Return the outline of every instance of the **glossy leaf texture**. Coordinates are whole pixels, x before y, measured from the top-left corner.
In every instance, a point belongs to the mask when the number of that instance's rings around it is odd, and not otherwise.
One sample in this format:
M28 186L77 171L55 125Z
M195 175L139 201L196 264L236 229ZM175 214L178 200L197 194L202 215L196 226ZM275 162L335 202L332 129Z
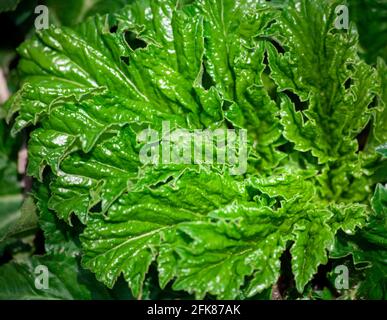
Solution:
M356 34L351 32L341 33L333 28L336 17L334 12L335 6L328 2L304 1L293 1L294 8L284 11L283 18L272 26L272 32L286 52L278 53L272 45L268 51L271 71L271 76L277 84L280 91L285 93L281 108L281 122L284 127L284 136L295 144L295 148L300 151L310 151L322 163L333 161L352 154L359 149L356 137L369 122L371 115L371 103L375 93L381 91L378 87L377 72L358 57L356 44L357 40ZM291 94L296 94L300 101L296 106L290 99Z
M76 242L63 244L62 226L53 221L52 212L71 226L75 215L84 226L80 239L83 266L94 272L99 280L111 288L122 274L136 298L142 296L147 275L151 267L156 266L161 289L171 282L173 290L185 290L199 298L209 295L221 299L250 298L276 283L281 271L280 257L289 246L297 289L300 293L317 271L318 266L326 263L337 232L352 234L365 225L369 213L368 194L375 184L373 177L384 160L373 151L360 151L357 137L367 125L375 125L374 132L384 130L370 121L377 111L383 113L381 75L357 57L357 35L352 32L338 32L332 28L334 5L331 1L293 1L279 6L260 1L202 0L193 2L165 0L133 1L119 13L93 17L73 28L55 27L40 31L20 47L19 72L23 80L22 88L7 102L8 120L15 114L14 134L31 125L28 173L50 188L37 195L41 224L47 238L55 239L56 244L45 244L55 251L78 250ZM168 120L171 129L247 129L248 145L247 171L241 175L232 175L230 164L173 164L143 165L138 155L143 145L136 139L143 129L161 130ZM41 202L42 193L49 200Z

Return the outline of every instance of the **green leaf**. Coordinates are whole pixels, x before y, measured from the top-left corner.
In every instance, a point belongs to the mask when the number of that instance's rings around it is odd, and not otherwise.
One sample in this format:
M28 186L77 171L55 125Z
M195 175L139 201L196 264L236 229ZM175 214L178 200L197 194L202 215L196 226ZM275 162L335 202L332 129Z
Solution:
M379 184L376 188L374 195L372 199L372 204L374 212L370 219L369 224L358 232L355 236L341 236L336 239L334 248L331 254L332 257L337 258L352 255L355 266L364 272L363 280L360 284L356 292L357 297L368 299L387 299L387 236L387 188Z
M244 190L236 182L216 174L208 174L202 173L198 176L194 173L186 173L173 185L166 184L156 189L147 188L143 191L125 194L111 207L108 217L93 217L88 224L82 237L83 248L85 253L83 260L85 266L96 272L98 278L111 287L122 271L136 297L141 294L141 286L150 265L157 255L157 250L166 232L171 232L176 229L178 224L186 221L201 220L210 208L215 208L229 201ZM219 193L220 190L228 190L227 193ZM102 241L95 241L103 237Z
M296 285L299 292L302 292L304 287L316 272L317 268L320 264L326 264L328 260L326 252L333 244L334 235L328 226L322 223L314 222L306 227L302 225L295 227L301 229L296 231L296 239L294 245L291 250L292 258L292 269L295 276ZM325 219L330 216L326 212L322 211L323 212L316 212L317 217L312 220Z
M6 229L6 233L1 238L0 236L0 241L7 240L7 239L21 237L26 234L32 234L36 231L37 227L37 221L36 208L32 198L30 197L24 200L20 209L20 211L15 211L18 213L11 215L15 220L10 223L8 228Z
M314 170L294 172L289 172L279 175L273 175L268 178L251 177L250 184L255 188L272 198L276 197L280 197L287 200L291 200L295 197L300 197L300 195L308 199L316 194L313 184L309 179L311 177L316 173Z
M196 293L197 298L202 298L206 292L224 299L240 298L241 294L239 289L245 281L245 276L252 276L244 295L251 296L262 291L276 281L279 275L280 263L279 259L284 249L286 241L276 229L281 223L280 213L277 218L271 217L274 213L268 208L258 208L252 204L233 203L225 208L216 210L208 215L213 216L218 220L211 223L185 223L180 229L191 238L194 242L187 241L176 249L179 256L176 262L183 271L178 274L173 288L180 289L185 288ZM244 219L234 216L243 214ZM223 221L231 218L230 222Z
M17 140L9 137L9 130L3 120L0 118L0 242L1 242L11 235L11 231L19 219L21 214L20 209L23 199L20 184L18 180L16 163L15 158L15 151L14 151Z
M385 144L380 146L376 148L376 151L381 154L385 157L387 157L387 143Z
M49 189L43 184L38 184L33 192L36 200L36 205L39 211L39 223L40 227L43 231L44 237L44 245L47 254L65 254L69 256L78 256L81 252L80 248L79 233L81 232L81 228L74 226L71 229L64 221L60 221L53 211L48 210Z
M48 255L43 257L35 256L25 261L15 262L10 262L4 265L0 266L0 299L33 300L55 300L59 299L63 300L84 299L109 299L108 291L101 285L93 279L95 277L90 273L80 269L78 262L75 258L63 255ZM48 289L40 289L39 284L41 284L39 276L44 275L42 270L48 270Z
M0 196L11 195L19 194L21 189L19 183L17 175L16 157L15 150L18 143L18 139L14 139L10 137L9 130L3 119L0 119Z
M365 53L366 60L370 63L375 61L378 56L387 59L387 45L386 41L387 33L387 27L385 19L387 12L387 4L382 0L348 0L351 19L352 19L356 22L359 33L360 43Z
M0 5L0 13L4 12L11 11L15 10L20 1L21 0L3 0L1 4Z
M334 32L333 28L335 3L327 1L303 1L293 0L289 10L283 10L282 15L271 29L272 37L279 40L286 53L280 53L272 46L268 47L270 75L278 86L277 90L281 93L281 122L284 127L284 136L295 145L296 150L304 152L309 151L323 163L334 160L357 151L358 147L356 137L369 122L371 115L370 105L375 95L378 91L379 82L375 70L362 61L357 55L356 36L350 32ZM297 95L301 102L296 105L286 96L289 92Z
M15 195L11 196L0 196L0 203L1 207L0 212L1 219L0 228L0 243L9 236L11 227L16 223L20 216L20 207L22 203L22 195Z
M381 86L381 91L379 95L377 107L373 111L373 120L375 124L371 133L367 147L371 149L379 146L387 141L387 134L385 128L387 125L387 70L387 66L384 60L379 58L377 61L377 69Z
M89 11L95 10L95 7L99 0L93 0L89 1L83 0L70 0L65 2L61 1L53 0L46 0L45 5L49 8L50 18L50 22L58 25L62 25L69 26L77 24L82 21L87 15ZM110 4L111 3L117 2L109 0ZM96 9L95 13L99 12Z

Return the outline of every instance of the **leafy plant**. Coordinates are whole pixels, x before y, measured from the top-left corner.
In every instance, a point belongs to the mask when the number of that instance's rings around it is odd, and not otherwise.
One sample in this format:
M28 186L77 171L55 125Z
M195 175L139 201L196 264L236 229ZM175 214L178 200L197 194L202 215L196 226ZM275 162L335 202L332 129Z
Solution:
M360 256L372 264L358 292L360 297L385 299L385 249L386 225L375 221L385 221L385 188L378 184L371 205L370 200L377 183L386 183L385 147L376 148L386 142L385 63L380 58L375 69L359 57L358 37L354 29L345 31L334 29L336 1L299 0L270 3L263 1L200 0L196 1L146 0L131 2L122 10L104 15L95 15L72 27L52 27L38 32L18 48L20 88L4 105L15 136L26 128L31 131L28 146L28 175L34 178L33 196L37 205L40 226L44 233L46 256L29 258L29 265L12 262L0 267L3 272L18 278L28 278L34 265L45 262L55 275L58 263L71 265L71 274L56 278L53 298L96 298L89 292L101 292L100 298L114 297L122 275L135 298L151 298L154 292L185 291L197 298L239 299L258 298L280 280L286 264L290 264L292 281L289 298L298 298L308 291L319 266L328 264L329 258L353 257L356 266ZM143 144L135 139L144 128L162 129L163 121L170 121L172 129L246 129L248 137L248 166L245 175L232 175L229 165L179 164L143 165L138 157ZM2 281L2 292L21 291L21 297L48 298L33 289L20 289L31 280L17 282L17 289L9 289L9 282ZM75 290L74 273L86 274L88 284ZM373 241L378 237L377 248L356 246L357 241ZM323 296L338 295L325 289ZM83 267L96 275L97 283Z

